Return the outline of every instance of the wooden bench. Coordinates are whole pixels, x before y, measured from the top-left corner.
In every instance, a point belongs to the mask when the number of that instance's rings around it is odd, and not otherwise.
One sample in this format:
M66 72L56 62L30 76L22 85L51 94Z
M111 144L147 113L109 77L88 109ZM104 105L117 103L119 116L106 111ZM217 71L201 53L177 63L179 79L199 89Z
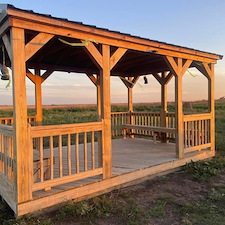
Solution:
M156 144L156 136L162 136L162 134L171 133L175 133L176 131L176 129L175 128L161 127L151 126L137 125L125 124L123 125L122 126L122 130L124 138L125 139L126 139L126 135L128 130L138 130L151 131L153 132L153 136L154 144ZM134 133L129 133L132 134Z

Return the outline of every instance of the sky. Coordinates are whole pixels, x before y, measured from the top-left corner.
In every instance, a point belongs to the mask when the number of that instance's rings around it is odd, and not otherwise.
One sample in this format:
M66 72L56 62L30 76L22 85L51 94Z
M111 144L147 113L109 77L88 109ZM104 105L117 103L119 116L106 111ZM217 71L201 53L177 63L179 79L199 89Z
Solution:
M225 31L224 27L225 21L225 0L141 0L137 1L125 0L116 0L112 1L100 0L86 0L82 1L70 0L12 0L1 1L0 4L11 4L18 8L32 10L38 13L50 14L50 15L104 28L160 41L222 55L225 55ZM54 72L43 84L43 104L92 104L96 103L96 88L86 76L82 74ZM183 82L183 101L189 101L207 99L207 79L195 69L191 69L184 75ZM147 75L149 82L146 86L141 77L134 88L134 102L160 102L160 86L155 79L151 75ZM215 99L225 96L225 57L224 60L219 60L215 67ZM127 89L119 78L111 78L111 99L112 103L123 103L127 102ZM6 83L1 81L0 84L0 91L1 99L0 104L9 106L12 102L12 85L6 89ZM34 86L27 78L27 98L28 104L34 104ZM174 79L172 79L168 86L168 101L174 101Z

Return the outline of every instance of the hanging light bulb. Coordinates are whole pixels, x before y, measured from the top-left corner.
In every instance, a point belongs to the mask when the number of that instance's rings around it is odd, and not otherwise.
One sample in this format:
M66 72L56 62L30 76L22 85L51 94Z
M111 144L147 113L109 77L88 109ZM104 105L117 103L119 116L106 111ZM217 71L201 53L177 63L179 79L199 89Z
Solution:
M148 84L148 80L146 76L143 77L144 81L144 84Z
M0 64L0 69L2 76L1 75L1 80L9 80L10 78L8 68L4 65L6 64Z

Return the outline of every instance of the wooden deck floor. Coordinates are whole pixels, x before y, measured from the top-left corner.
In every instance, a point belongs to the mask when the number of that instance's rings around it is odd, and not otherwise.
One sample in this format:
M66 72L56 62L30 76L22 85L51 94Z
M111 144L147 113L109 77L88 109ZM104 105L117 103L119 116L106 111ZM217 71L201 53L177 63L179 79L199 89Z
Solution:
M132 139L128 138L126 139L116 139L112 140L112 160L113 158L112 167L112 172L113 176L115 176L157 165L167 162L175 160L175 144L167 143L169 144L157 142L155 145L152 140L140 138L136 138ZM82 180L52 187L52 189L48 191L43 190L34 192L33 195L34 199L46 196L57 193L61 191L66 190L83 185L102 180L102 176L96 176L91 178L87 178ZM56 177L58 172L58 151L59 150L55 149L54 158L55 156L56 170L55 168ZM63 149L63 163L65 169L67 162L66 159L66 153L67 149L65 146ZM95 145L96 156L97 158L97 142ZM80 145L79 148L82 152L83 146L84 145ZM72 171L76 170L74 165L74 167L72 167ZM81 160L82 163L82 154L80 154ZM80 164L81 172L83 167ZM75 158L72 153L71 158ZM75 162L72 161L72 164L75 165ZM88 150L91 148L88 146ZM48 154L48 151L45 153ZM73 149L73 145L71 148Z
M112 141L113 165L112 172L113 170L113 175L118 175L136 170L160 164L177 159L176 158L175 153L175 144L169 143L165 143L157 142L155 145L152 140L140 138L129 138L125 139L118 139Z

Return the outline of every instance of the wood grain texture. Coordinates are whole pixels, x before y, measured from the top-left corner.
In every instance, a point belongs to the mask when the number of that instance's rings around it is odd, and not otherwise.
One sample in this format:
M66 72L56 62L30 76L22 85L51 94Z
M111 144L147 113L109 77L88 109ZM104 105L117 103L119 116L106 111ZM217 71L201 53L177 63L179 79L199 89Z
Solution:
M29 60L32 56L44 46L50 39L54 37L54 35L46 33L40 33L34 37L31 41L26 44L25 49L25 61Z
M17 201L18 203L26 201L32 199L32 192L31 185L33 180L32 167L32 153L29 148L30 148L28 136L27 115L26 87L26 83L25 78L26 78L25 57L25 49L24 42L25 44L24 34L24 30L17 28L11 28L11 39L13 59L12 58L13 84L13 101L14 109L13 107L14 123L13 129L14 133L14 152L16 160L16 177Z
M112 173L112 156L111 135L111 111L110 90L110 47L107 45L103 45L102 48L102 52L103 60L102 69L100 75L101 97L101 110L103 122L102 141L102 145L103 165L103 175L104 179L107 179L111 177Z

